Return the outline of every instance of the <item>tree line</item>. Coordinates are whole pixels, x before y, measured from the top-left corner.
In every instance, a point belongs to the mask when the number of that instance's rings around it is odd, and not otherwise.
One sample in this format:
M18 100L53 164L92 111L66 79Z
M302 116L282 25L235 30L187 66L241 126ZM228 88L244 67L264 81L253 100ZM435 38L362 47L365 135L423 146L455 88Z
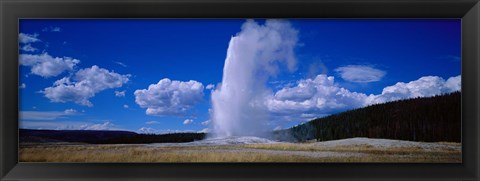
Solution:
M461 92L454 92L452 93L424 98L414 98L373 105L336 114L325 117L312 120L304 124L299 125L286 130L276 131L274 134L277 139L284 140L305 141L309 140L324 141L357 137L380 138L415 141L434 142L442 141L455 142L461 142Z

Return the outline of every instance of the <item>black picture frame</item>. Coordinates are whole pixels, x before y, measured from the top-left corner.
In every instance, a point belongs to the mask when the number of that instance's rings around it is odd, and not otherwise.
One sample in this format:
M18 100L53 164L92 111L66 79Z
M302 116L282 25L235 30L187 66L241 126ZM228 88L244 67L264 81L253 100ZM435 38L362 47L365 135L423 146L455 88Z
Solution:
M480 4L478 0L300 0L296 1L264 0L114 0L0 0L0 56L0 161L0 180L7 180L297 180L301 179L308 180L466 180L470 181L479 180L479 148L479 104L480 36ZM424 163L290 163L127 163L18 163L18 18L462 18L462 163L441 164Z

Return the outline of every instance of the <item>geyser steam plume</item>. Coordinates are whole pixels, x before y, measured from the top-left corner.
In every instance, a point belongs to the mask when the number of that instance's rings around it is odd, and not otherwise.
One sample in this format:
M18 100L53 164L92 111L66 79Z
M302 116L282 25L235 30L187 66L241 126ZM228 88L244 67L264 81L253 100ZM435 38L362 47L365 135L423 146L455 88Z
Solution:
M289 22L280 20L267 20L264 25L260 25L252 20L247 20L242 26L241 31L230 40L223 71L223 76L221 84L211 94L213 110L212 114L213 126L213 136L219 137L234 136L261 136L271 130L267 128L268 116L268 112L263 103L266 96L271 95L271 90L266 87L266 83L269 77L276 75L281 67L286 67L292 72L296 66L296 61L294 50L297 43L297 31L291 26Z

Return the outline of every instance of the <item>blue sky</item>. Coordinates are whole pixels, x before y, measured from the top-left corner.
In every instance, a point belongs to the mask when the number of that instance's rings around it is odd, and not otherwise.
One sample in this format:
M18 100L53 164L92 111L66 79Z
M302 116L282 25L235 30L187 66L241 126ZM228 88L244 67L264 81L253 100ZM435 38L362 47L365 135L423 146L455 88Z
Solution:
M159 19L137 20L59 20L20 20L19 42L20 64L20 127L38 129L119 129L140 132L198 131L211 127L209 111L211 107L211 84L216 85L222 81L223 68L230 39L238 34L246 20L242 19L226 20L171 20ZM271 76L265 84L272 92L275 107L266 106L272 115L271 128L286 128L314 118L370 104L405 98L427 96L459 90L461 69L461 23L460 19L394 20L329 19L317 20L294 19L287 22L298 32L298 40L294 49L296 60L295 71L283 71L282 64L278 74ZM302 91L302 82L316 92L301 100L292 96L280 97L296 91ZM319 100L337 102L339 106L319 107L298 107ZM349 90L342 98L334 94L319 93L320 90ZM322 75L333 84L319 84ZM155 90L165 94L161 99L155 100ZM266 20L254 20L258 25L263 26ZM149 89L149 85L158 85L157 89ZM286 104L299 106L285 108ZM178 99L170 97L177 93ZM156 111L148 113L149 107Z

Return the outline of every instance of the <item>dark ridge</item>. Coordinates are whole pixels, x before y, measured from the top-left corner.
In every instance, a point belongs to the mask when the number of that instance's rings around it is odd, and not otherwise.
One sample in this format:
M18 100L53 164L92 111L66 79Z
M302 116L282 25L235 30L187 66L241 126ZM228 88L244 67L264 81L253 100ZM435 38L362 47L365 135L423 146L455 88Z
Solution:
M432 97L408 99L373 105L340 113L317 119L308 122L288 129L274 132L275 138L280 140L297 141L305 141L310 140L321 141L343 139L357 137L379 138L429 142L437 142L441 141L454 142L461 142L461 92L455 92Z
M189 142L202 139L205 137L205 133L187 133L155 134L139 134L127 131L106 131L84 130L43 130L21 129L19 131L19 139L20 143L38 143L61 142L72 142L96 144L131 144L154 143Z

